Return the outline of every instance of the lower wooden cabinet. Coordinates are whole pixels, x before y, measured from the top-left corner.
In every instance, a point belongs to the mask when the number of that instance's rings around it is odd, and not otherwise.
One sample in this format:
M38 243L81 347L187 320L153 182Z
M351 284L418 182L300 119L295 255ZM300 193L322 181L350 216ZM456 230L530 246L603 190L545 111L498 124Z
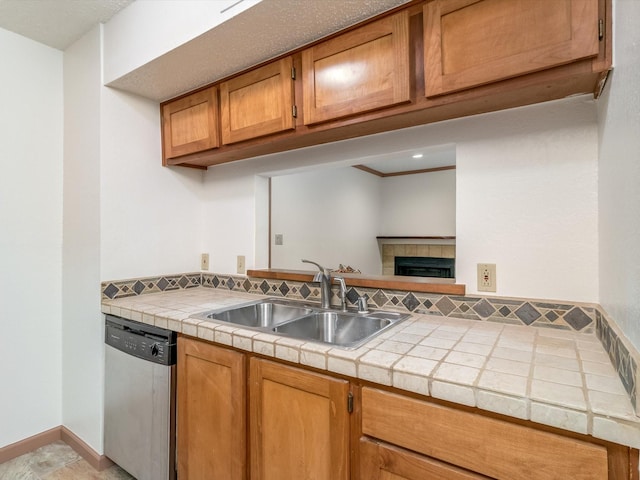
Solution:
M347 480L349 476L349 415L347 407L349 382L260 359L252 358L250 362L250 420L251 478L255 480L278 480L291 479L320 480Z
M178 337L177 422L178 476L181 480L242 480L246 478L246 393L245 355L241 353L196 340Z
M638 480L638 450L588 437L502 418L385 390L270 360L203 341L180 336L178 340L177 418L178 472L180 480L408 480Z

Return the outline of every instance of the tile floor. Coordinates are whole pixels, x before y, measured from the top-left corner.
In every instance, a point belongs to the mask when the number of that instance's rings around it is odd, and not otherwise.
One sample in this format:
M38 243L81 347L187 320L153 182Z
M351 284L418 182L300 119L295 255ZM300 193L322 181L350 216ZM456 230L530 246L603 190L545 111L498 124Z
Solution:
M134 478L116 465L110 467L101 472L95 470L70 447L62 441L57 441L34 451L13 459L0 465L0 480L135 480Z

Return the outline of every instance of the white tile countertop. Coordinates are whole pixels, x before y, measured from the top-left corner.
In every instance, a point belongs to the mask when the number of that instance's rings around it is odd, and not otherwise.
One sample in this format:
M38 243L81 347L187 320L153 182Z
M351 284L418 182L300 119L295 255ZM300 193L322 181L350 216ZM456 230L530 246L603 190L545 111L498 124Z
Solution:
M640 419L635 414L628 396L603 347L595 335L561 330L455 319L415 314L358 348L352 350L268 334L215 321L190 318L191 314L257 299L257 295L200 287L190 289L128 297L114 300L103 299L102 312L169 329L188 335L268 356L445 400L600 438L640 449Z

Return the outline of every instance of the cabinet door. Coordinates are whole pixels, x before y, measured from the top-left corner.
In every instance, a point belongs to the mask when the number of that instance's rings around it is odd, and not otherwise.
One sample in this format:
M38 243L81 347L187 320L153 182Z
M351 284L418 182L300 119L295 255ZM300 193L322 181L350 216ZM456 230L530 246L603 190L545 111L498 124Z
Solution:
M292 57L287 57L276 62L259 68L220 84L221 100L222 140L223 144L229 144L291 129L295 127L293 113L294 97L292 73L293 64Z
M485 480L489 477L478 475L420 455L388 445L379 443L363 438L360 442L360 480Z
M410 100L409 41L409 11L403 11L319 44L302 52L304 123L308 125L394 105Z
M437 0L425 4L424 11L425 58L425 89L427 97L455 91L557 66L598 54L598 0Z
M164 159L168 159L219 147L217 87L211 87L166 104L162 108Z
M347 411L348 382L259 359L250 358L250 399L251 479L258 480L304 479L309 480L348 480L349 432L349 415Z
M246 390L245 358L243 354L195 340L179 337L178 342L178 376L177 385L178 407L177 417L178 455L178 477L187 480L243 480L246 476L246 423L245 418Z

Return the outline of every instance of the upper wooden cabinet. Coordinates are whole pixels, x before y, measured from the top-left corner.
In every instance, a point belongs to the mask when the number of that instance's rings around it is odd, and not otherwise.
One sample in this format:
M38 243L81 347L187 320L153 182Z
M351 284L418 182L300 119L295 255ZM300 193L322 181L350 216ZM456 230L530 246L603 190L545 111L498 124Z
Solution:
M250 398L251 480L299 479L318 480L349 480L349 414L347 408L349 385L347 381L294 368L255 358L250 358Z
M256 69L220 84L222 140L223 144L229 144L295 128L293 112L294 103L293 62L292 57L287 57L278 61Z
M288 52L281 58L222 80L208 89L163 104L164 132L164 164L203 167L404 128L586 94L599 97L608 76L612 55L611 0L412 0L405 5L324 39ZM298 79L292 79L291 66L299 70ZM216 111L216 87L221 95ZM293 118L292 109L296 105L299 118Z
M448 93L562 65L581 59L599 55L599 45L598 0L435 0L424 5L425 79L425 89L427 97Z
M217 86L216 85L162 105L162 128L164 150L163 155L163 160L169 159L214 148L219 147L218 122L218 102L217 98L218 90Z
M302 56L304 124L308 125L399 104L410 100L409 15L406 10L344 34L303 51Z

